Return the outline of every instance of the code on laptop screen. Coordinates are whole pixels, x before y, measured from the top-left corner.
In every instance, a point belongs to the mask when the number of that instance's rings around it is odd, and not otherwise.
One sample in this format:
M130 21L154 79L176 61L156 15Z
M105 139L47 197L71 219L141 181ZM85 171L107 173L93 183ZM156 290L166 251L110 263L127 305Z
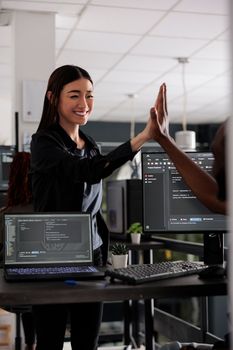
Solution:
M14 264L21 263L31 263L33 262L40 263L80 262L87 263L93 260L92 245L91 220L89 214L76 214L44 213L20 214L8 213L4 215L5 231L5 262Z

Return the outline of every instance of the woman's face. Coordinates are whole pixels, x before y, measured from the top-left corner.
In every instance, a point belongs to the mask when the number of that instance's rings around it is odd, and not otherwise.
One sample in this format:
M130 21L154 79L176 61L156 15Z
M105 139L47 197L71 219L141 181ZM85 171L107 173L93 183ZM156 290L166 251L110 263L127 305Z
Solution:
M90 115L93 109L94 102L93 91L93 85L88 79L84 78L79 79L65 85L64 86L60 94L58 106L59 122L62 125L67 124L80 125L84 125L87 123L89 115Z

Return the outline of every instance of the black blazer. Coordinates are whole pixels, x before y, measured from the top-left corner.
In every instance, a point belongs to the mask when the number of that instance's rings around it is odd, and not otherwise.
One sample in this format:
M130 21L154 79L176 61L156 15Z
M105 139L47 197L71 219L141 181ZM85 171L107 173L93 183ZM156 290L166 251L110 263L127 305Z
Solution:
M98 147L93 139L80 131L80 136L85 140L87 147L90 151L90 158L81 158L77 153L77 145L59 124L54 124L49 129L39 131L32 136L31 147L31 167L30 172L32 187L34 211L72 211L81 211L84 191L84 183L89 182L90 184L101 183L102 179L107 177L116 169L129 160L132 160L136 153L131 150L130 140L121 145L107 155L101 155L99 151ZM103 241L102 251L104 264L107 259L109 239L108 229L100 213L98 211L97 218L98 231Z

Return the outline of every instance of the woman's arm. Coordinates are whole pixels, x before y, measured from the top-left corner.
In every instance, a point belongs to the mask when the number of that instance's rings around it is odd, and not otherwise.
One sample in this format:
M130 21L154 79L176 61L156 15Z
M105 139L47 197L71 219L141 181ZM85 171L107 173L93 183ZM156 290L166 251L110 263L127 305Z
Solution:
M151 109L151 116L155 127L154 140L159 143L174 164L177 170L183 178L186 183L201 202L211 210L219 213L226 214L226 202L218 199L218 185L215 179L189 158L182 150L178 148L173 139L170 137L168 129L168 117L165 109L166 103L166 88L164 85L160 90L157 100L156 107Z

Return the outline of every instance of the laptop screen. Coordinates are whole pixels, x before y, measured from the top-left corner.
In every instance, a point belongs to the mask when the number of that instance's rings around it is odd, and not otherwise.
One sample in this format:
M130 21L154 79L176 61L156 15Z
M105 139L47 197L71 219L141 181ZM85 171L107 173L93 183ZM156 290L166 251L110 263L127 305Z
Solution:
M91 214L83 213L4 213L5 237L5 265L35 264L74 263L92 263L93 259L91 221Z

